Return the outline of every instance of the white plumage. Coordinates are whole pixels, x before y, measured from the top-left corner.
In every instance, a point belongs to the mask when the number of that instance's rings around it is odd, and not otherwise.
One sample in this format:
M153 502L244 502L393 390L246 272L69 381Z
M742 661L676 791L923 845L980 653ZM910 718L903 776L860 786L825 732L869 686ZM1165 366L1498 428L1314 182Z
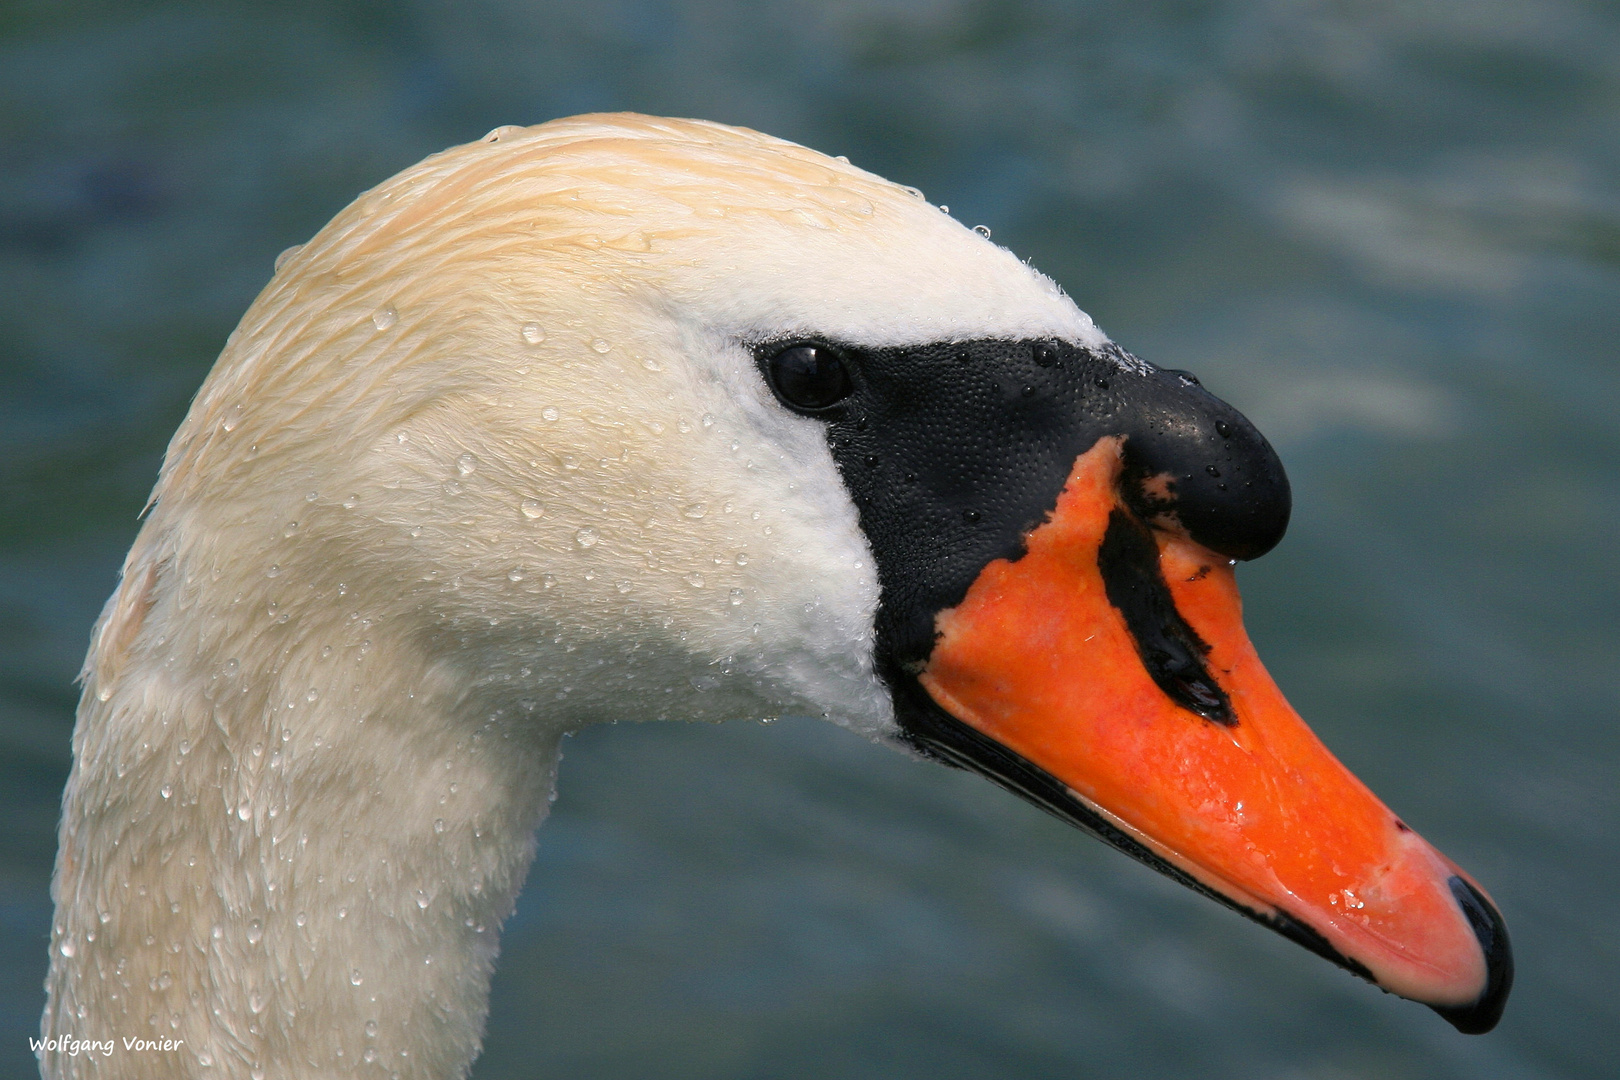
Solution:
M183 1039L176 1053L45 1055L47 1076L463 1076L478 1047L500 922L510 912L551 793L557 741L566 730L608 719L726 719L788 712L822 714L878 740L896 734L890 697L873 672L871 638L878 593L872 559L817 422L781 409L761 379L748 345L805 333L871 346L1001 337L1101 344L1102 334L1051 282L912 193L846 164L755 133L698 122L600 115L499 132L429 159L362 196L300 250L289 253L233 335L170 448L150 511L87 658L57 874L46 1036Z

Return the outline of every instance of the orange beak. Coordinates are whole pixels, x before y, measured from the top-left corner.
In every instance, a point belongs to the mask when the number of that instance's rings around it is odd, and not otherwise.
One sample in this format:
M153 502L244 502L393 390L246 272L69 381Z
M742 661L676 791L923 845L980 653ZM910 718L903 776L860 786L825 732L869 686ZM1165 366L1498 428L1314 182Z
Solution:
M1429 1004L1464 1032L1489 1030L1500 1016L1513 973L1505 929L1489 898L1464 873L1405 825L1325 748L1283 698L1246 637L1232 562L1173 532L1173 519L1149 528L1128 510L1120 494L1123 439L1110 436L1078 458L1053 513L1027 536L1027 555L986 565L959 605L937 616L938 640L918 680L939 708L1049 775L1075 800L1179 877L1394 993ZM1121 543L1139 548L1135 578L1108 569ZM1161 630L1189 645L1190 662L1175 662L1156 643Z

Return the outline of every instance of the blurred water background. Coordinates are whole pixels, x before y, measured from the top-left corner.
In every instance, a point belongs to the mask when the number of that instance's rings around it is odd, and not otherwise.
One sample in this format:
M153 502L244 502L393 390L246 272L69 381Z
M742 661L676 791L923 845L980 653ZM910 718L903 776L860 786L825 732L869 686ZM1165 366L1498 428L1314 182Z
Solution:
M75 672L171 430L280 249L302 241L357 193L428 153L504 125L620 108L737 122L799 141L923 190L1051 274L1114 336L1147 360L1193 370L1271 435L1296 486L1294 526L1282 549L1242 571L1250 627L1276 678L1326 741L1406 819L1485 882L1508 917L1519 960L1519 985L1498 1033L1466 1039L1424 1008L1387 997L971 777L916 763L819 723L612 726L573 739L532 878L509 927L479 1078L1220 1078L1274 1080L1613 1077L1620 1066L1619 731L1620 544L1620 9L1581 0L849 0L829 3L504 0L105 2L7 0L0 8L0 1078L33 1076L58 795L68 768Z

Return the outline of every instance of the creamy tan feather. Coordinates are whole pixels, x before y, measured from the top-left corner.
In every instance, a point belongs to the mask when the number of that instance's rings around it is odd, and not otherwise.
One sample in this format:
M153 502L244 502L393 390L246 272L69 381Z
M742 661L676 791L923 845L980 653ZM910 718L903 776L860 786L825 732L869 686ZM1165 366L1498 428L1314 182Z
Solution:
M823 714L879 740L894 734L891 706L872 670L871 633L878 592L870 555L817 424L779 409L753 365L751 343L805 332L867 345L1042 334L1095 345L1102 335L1050 282L909 191L798 146L717 124L599 115L509 130L435 156L365 194L281 265L230 340L170 447L152 505L88 655L61 833L46 1036L118 1042L113 1054L46 1052L46 1077L462 1077L478 1049L500 924L512 908L552 791L558 738L581 725L606 719L720 719L786 712ZM124 1038L175 1040L171 1051L124 1051Z

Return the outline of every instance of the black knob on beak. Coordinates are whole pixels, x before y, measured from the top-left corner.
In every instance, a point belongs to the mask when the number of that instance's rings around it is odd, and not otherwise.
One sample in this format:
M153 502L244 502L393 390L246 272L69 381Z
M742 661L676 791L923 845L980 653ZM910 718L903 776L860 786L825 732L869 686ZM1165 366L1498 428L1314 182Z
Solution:
M1168 369L1152 369L1125 392L1130 420L1126 430L1124 493L1127 502L1145 522L1182 531L1202 545L1231 558L1249 560L1264 554L1282 540L1291 512L1291 489L1276 452L1248 419L1231 406L1205 390L1192 374Z

